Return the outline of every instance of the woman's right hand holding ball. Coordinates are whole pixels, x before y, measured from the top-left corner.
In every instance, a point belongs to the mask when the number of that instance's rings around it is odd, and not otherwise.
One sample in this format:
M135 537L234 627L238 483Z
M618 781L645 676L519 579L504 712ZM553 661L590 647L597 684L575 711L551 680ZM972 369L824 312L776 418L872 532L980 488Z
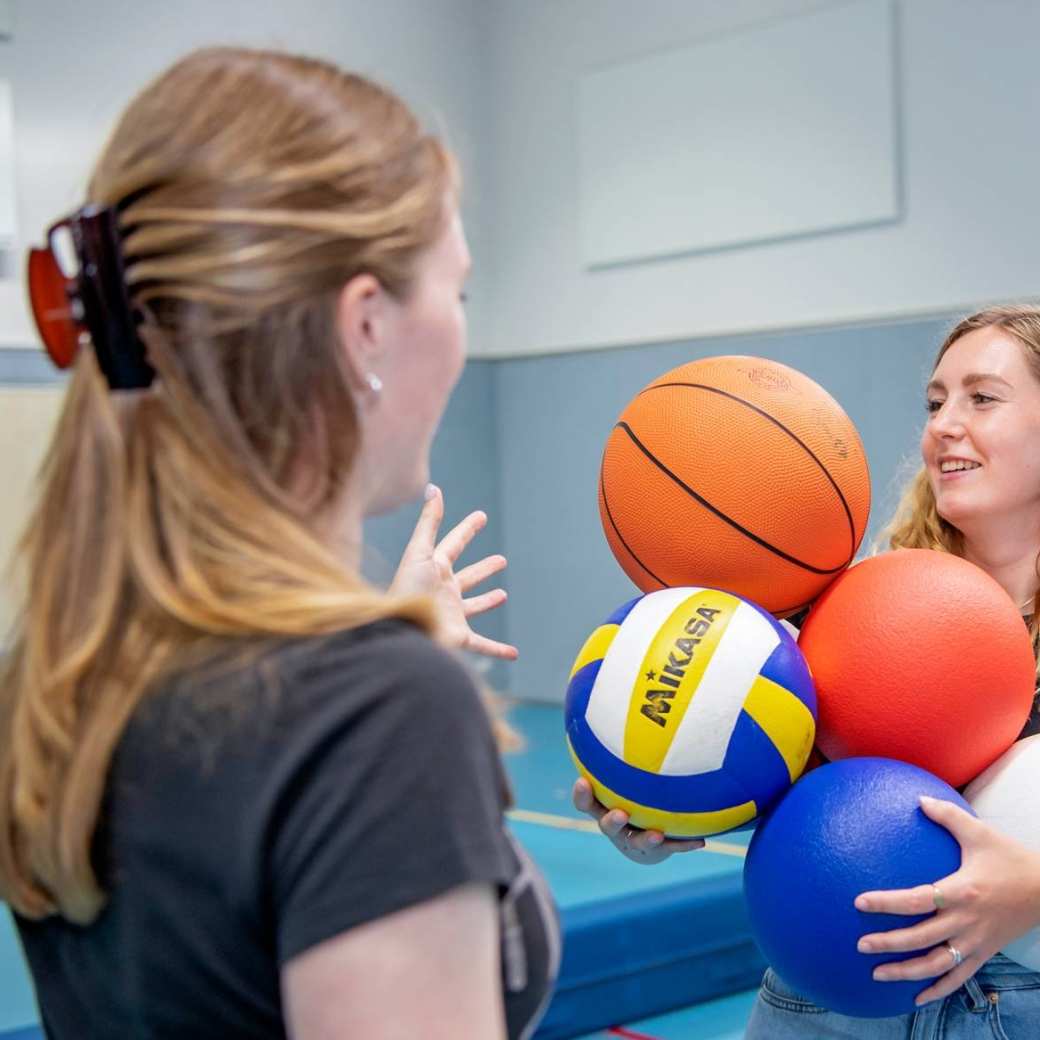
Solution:
M687 852L703 848L705 843L703 839L679 839L667 838L659 831L641 829L630 825L628 814L619 809L609 810L596 799L590 783L585 778L578 778L572 792L573 805L580 811L598 821L600 830L626 858L643 865L651 865L661 862L674 853Z

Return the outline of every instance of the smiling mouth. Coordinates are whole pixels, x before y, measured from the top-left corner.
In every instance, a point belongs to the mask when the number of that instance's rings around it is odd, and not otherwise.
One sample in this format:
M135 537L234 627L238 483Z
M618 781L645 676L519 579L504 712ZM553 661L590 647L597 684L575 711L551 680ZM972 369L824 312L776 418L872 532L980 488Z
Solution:
M980 463L963 460L949 460L940 464L940 472L944 474L982 468Z

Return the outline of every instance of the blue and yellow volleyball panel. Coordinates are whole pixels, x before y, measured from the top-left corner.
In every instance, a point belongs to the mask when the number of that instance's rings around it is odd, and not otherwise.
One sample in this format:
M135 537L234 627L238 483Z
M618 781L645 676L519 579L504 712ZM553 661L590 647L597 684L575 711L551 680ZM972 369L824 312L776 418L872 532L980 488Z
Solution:
M567 692L565 713L569 750L579 771L590 780L601 803L627 810L634 824L679 836L700 836L721 833L747 823L781 795L805 767L815 736L816 699L808 668L794 640L771 615L750 602L718 589L676 588L654 592L625 604L590 635L574 663Z

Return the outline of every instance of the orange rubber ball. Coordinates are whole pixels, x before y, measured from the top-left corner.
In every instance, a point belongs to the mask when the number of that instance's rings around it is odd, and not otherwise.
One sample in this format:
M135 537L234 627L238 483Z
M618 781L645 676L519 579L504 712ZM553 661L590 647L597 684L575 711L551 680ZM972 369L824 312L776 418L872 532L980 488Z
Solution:
M1028 631L1013 601L996 581L978 567L950 553L919 549L902 549L872 557L849 568L818 599L802 627L798 642L809 664L816 685L819 711L817 745L828 759L873 755L898 759L926 769L957 788L974 778L1016 741L1031 711L1036 677L1036 661Z

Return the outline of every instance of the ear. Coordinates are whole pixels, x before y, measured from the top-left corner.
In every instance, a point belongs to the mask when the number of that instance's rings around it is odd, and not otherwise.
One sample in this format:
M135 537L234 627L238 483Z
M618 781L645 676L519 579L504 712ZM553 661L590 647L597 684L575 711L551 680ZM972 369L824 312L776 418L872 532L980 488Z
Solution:
M336 304L336 328L351 377L357 389L364 390L367 386L366 376L377 369L384 350L389 314L390 298L378 279L369 273L354 275L340 290Z

